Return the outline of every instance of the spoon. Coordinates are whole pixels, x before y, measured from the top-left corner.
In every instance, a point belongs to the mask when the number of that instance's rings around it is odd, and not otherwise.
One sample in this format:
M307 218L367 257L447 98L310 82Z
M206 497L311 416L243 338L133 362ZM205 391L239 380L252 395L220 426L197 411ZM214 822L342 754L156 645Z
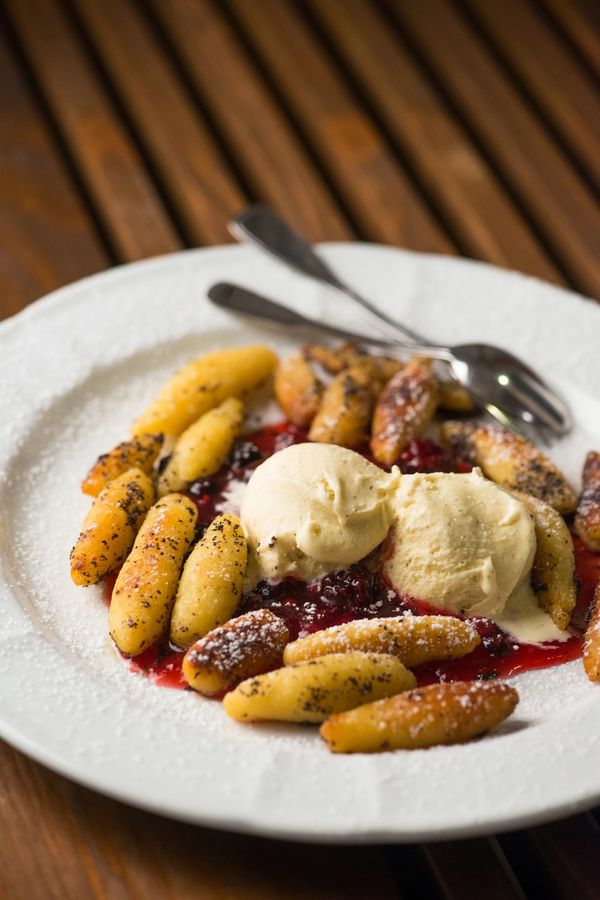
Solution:
M512 428L519 422L536 429L542 439L547 441L550 434L564 435L572 428L572 418L568 406L532 369L514 355L495 346L478 343L461 344L449 347L432 343L392 318L343 282L315 252L310 244L273 211L266 207L256 205L246 208L229 225L229 230L237 239L251 242L300 272L325 283L343 293L383 323L387 334L396 339L383 344L370 337L367 342L400 351L399 338L410 343L409 351L447 362L455 379L468 389L493 417ZM272 321L277 306L279 317L283 307L270 301L269 313L263 303L262 310ZM303 325L331 332L331 327L311 320L304 320ZM295 320L284 324L300 324L298 319L305 319L294 312ZM363 335L357 339L366 342ZM334 330L340 337L340 329Z
M521 399L524 395L529 398L528 388L530 377L529 370L523 365L518 371L513 365L510 384L504 384L492 375L499 370L494 365L494 354L504 354L501 350L483 345L458 345L450 349L442 346L421 344L403 344L394 339L365 336L344 328L312 319L246 288L223 282L213 285L208 292L208 297L217 307L269 324L329 334L333 336L385 349L388 354L403 359L409 358L417 354L446 362L462 384L466 385L492 416L506 426L527 436L534 423L522 417L520 423L515 421L511 405L514 396L517 400L513 407L520 409ZM544 427L538 427L539 434L545 443L548 439ZM536 382L536 391L531 393L537 402L540 392ZM476 354L476 366L471 365L471 354ZM490 356L492 360L488 367L487 360ZM485 364L481 372L482 360Z

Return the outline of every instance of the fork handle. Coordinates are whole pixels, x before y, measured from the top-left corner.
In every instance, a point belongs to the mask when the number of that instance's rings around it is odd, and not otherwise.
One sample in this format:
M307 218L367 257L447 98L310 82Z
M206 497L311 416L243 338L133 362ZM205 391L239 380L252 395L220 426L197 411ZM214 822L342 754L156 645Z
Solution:
M393 332L394 336L419 344L429 344L427 340L396 321L345 284L316 253L310 243L287 224L279 215L269 208L261 205L251 205L246 208L229 223L229 230L236 239L252 243L271 254L295 270L314 279L325 283L343 293L386 325L386 330Z

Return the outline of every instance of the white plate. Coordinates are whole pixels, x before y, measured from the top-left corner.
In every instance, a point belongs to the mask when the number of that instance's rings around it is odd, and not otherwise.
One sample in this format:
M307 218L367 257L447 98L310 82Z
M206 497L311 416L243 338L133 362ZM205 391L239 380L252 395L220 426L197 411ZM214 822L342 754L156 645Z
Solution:
M284 351L294 345L280 334L247 328L207 304L205 291L214 280L236 280L318 315L365 328L364 320L334 294L243 247L224 247L178 254L113 270L58 291L0 327L0 734L40 762L82 783L135 804L182 819L218 827L313 840L350 841L405 841L462 836L514 827L587 808L600 799L600 692L585 680L579 662L515 678L522 697L516 717L491 736L465 746L370 756L331 756L311 728L240 725L228 720L219 705L188 693L155 686L131 672L109 645L100 588L76 589L68 579L68 553L89 501L78 492L79 481L96 454L124 437L130 421L175 366L211 348L262 339ZM600 310L590 302L541 282L480 264L365 245L349 244L322 247L327 260L352 284L413 327L443 342L481 340L503 344L543 370L572 403L578 422L577 433L554 452L555 457L576 481L586 449L600 446L599 360Z

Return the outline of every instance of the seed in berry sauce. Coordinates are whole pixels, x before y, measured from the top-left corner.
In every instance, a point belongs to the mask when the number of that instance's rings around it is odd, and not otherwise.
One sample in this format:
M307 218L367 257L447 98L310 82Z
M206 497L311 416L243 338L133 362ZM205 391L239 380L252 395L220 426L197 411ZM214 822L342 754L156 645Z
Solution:
M262 455L260 449L253 443L249 441L237 442L233 449L230 459L230 467L236 473L240 473L240 471L258 460L262 459Z
M329 574L310 585L290 576L275 583L264 581L258 583L239 608L238 614L254 609L267 608L284 620L289 629L292 640L318 630L361 618L407 615L452 614L429 603L398 595L382 574L359 564L342 571ZM572 636L567 641L541 644L519 644L489 619L471 618L483 641L471 654L460 659L423 665L415 670L419 684L473 679L482 680L511 676L521 671L555 665L581 657L581 631L589 605L600 576L600 555L587 550L575 536L577 574L581 585ZM189 492L199 510L199 528L203 531L217 514L217 508L231 481L249 476L254 465L286 446L307 441L306 432L288 423L264 426L235 447L231 462L210 478L196 481ZM146 651L130 663L131 667L146 674L157 683L182 688L186 686L180 670L183 653L176 650L165 640ZM470 471L471 467L450 457L445 450L429 440L417 440L412 443L398 461L403 472ZM113 579L108 575L105 584L105 598L109 602ZM369 459L367 446L359 450Z
M488 619L479 619L475 623L481 638L482 644L492 657L504 656L517 646L516 642L511 640L511 638L494 623Z
M352 609L366 606L374 601L374 574L364 567L353 565L349 569L326 575L314 587L308 588L313 593L317 593L325 602L331 602L335 605L341 603Z
M190 484L188 491L194 499L196 498L212 494L217 488L216 482L210 478L202 478Z
M446 472L450 473L455 472L465 473L472 470L472 466L456 459L448 449L442 447L429 439L412 440L408 447L400 456L397 462L403 474Z

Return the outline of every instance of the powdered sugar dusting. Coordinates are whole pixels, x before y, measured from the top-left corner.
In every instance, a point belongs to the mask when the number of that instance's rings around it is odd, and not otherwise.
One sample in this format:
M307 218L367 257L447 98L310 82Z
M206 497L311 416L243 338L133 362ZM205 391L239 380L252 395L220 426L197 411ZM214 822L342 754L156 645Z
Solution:
M184 254L131 267L83 282L0 328L0 548L2 618L0 622L0 729L5 736L51 765L91 785L164 812L201 822L272 833L337 839L403 839L489 829L534 812L566 810L600 793L596 760L600 749L597 692L583 677L579 662L515 678L522 699L516 716L483 741L454 749L442 748L378 757L332 758L311 729L288 726L244 727L228 720L219 705L188 693L157 687L129 670L106 637L106 611L97 588L76 589L68 578L68 554L90 500L79 493L79 482L100 451L125 438L131 418L146 405L166 374L191 357L218 346L266 340L285 353L293 342L242 327L201 300L210 283L229 278L284 300L302 311L366 330L364 320L330 302L328 290L291 275L244 247ZM551 454L575 482L584 452L597 444L598 405L585 386L600 382L600 363L591 341L598 328L598 310L553 287L481 266L373 247L331 247L326 255L341 274L383 306L438 340L495 340L565 380L561 384L583 426ZM539 749L551 745L551 759Z
M325 629L301 638L288 646L285 657L288 662L319 657L325 654L355 650L391 654L398 657L409 668L429 661L456 658L468 653L480 642L476 628L471 623L446 616L395 617L357 620Z
M247 484L248 483L240 480L232 479L229 483L227 488L223 494L223 501L216 504L217 511L221 513L232 513L238 515L240 511Z

